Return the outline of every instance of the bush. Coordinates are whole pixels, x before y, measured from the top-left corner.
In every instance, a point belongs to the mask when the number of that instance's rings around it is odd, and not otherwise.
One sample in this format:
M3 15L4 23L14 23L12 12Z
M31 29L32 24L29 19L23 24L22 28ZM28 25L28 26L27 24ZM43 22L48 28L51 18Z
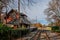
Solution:
M60 30L55 30L55 32L60 33Z
M10 31L12 28L5 26L0 26L0 39L3 40L9 40L10 36Z
M53 25L52 30L59 30L59 27L58 26L54 26Z
M0 27L4 26L2 25L4 24L0 23Z
M30 32L29 29L24 28L22 29L23 28L13 29L12 28L5 26L7 25L0 24L0 40L10 40L10 38L16 38L23 37L23 36L28 34Z
M53 32L58 32L59 33L60 32L59 27L60 26L53 26L52 29Z
M23 29L17 29L15 30L11 30L11 33L12 37L17 38L22 37L27 34L30 32L28 31L30 30L26 29L21 30Z
M11 36L14 38L16 38L20 37L20 33L21 35L20 30L11 30Z

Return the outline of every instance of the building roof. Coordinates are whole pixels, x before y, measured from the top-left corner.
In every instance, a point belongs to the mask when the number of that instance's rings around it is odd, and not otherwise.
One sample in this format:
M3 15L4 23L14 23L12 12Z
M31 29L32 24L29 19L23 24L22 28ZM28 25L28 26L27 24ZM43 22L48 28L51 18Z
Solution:
M8 15L14 12L18 13L22 16L28 16L26 14L17 12L17 10L12 9L8 12L7 16Z
M27 19L27 15L25 15L24 13L20 13L20 18L19 19L15 19L9 22L9 24L14 24L14 25L18 25L19 24L19 21L22 21L20 22L21 24L30 24L30 21ZM7 16L9 16L14 13L13 12L19 13L17 11L12 9L10 12L8 12ZM26 16L26 17L25 16ZM20 20L19 20L20 19Z
M20 13L21 16L26 16L27 18L27 15L23 13Z
M31 23L27 18L23 18L22 16L21 23L27 24L31 24Z

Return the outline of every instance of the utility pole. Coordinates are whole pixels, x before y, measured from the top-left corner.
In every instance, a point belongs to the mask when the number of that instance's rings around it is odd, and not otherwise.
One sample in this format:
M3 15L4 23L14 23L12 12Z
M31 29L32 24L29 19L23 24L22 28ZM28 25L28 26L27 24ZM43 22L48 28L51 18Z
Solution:
M7 4L6 6L6 25L7 23Z
M6 26L7 24L7 3L5 5L6 9ZM6 2L8 1L6 0Z
M20 0L18 0L18 5L19 17L18 21L19 21L18 25L20 28L20 20L21 22L20 17ZM20 35L21 37L21 33L20 31ZM22 40L22 39L21 38L21 40Z
M37 15L36 17L36 24L37 22Z
M20 0L18 0L18 10L20 14Z
M18 22L19 20L18 24L18 27L20 27L20 20L21 22L20 17L20 0L18 0L18 10L19 14L18 12L19 16Z

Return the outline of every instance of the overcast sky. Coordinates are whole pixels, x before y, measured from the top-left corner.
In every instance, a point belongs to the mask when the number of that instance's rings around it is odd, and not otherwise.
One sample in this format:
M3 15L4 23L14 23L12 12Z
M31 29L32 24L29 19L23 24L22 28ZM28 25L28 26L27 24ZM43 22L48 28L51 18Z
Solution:
M37 22L44 24L48 24L47 20L45 19L46 17L45 13L44 15L44 11L48 6L48 4L50 0L35 0L37 3L32 6L30 6L30 11L28 7L25 8L25 12L24 9L23 11L21 6L20 4L21 9L20 7L20 12L22 12L26 14L31 20L36 20L36 16L37 18ZM15 9L17 9L18 5L18 1L16 0L15 0L14 4L16 4L12 7ZM27 13L25 13L26 10Z
M23 11L26 15L28 15L29 18L33 20L36 20L36 16L37 17L37 21L40 23L44 24L48 24L47 20L45 19L46 17L45 13L44 15L44 11L48 6L48 4L50 0L35 0L39 3L37 3L33 6L30 7L30 11L27 7L26 9L27 13L25 13L22 9L21 12Z

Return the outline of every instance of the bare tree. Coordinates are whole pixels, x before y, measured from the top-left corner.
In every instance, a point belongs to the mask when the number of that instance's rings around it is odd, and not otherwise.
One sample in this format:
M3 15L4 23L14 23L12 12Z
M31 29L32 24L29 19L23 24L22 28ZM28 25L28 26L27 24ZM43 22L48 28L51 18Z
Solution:
M52 22L52 18L54 20L53 23L54 21L57 26L57 24L60 25L60 0L53 0L49 2L49 5L47 9L46 8L44 12L47 16L48 21Z
M38 3L34 0L19 0L20 2L20 8L21 6L24 11L26 7L30 7L29 8L32 6L34 5L32 4ZM16 1L14 0L0 0L0 10L4 8L4 6L5 8L7 4L8 5L12 3L13 4L15 3L12 1Z
M49 2L49 4L48 8L43 12L48 16L49 20L52 19L56 20L54 21L60 20L60 0L53 0Z
M12 4L14 0L0 0L0 22L1 20L1 14L3 11L3 9L6 9L6 15L7 13L7 8L9 7L7 7L11 2Z
M38 2L35 0L20 0L20 6L24 12L28 12L24 9L28 8L31 9L29 8Z
M14 0L0 0L0 7L1 11L5 6L6 9L6 5L8 5L12 3L13 3Z

